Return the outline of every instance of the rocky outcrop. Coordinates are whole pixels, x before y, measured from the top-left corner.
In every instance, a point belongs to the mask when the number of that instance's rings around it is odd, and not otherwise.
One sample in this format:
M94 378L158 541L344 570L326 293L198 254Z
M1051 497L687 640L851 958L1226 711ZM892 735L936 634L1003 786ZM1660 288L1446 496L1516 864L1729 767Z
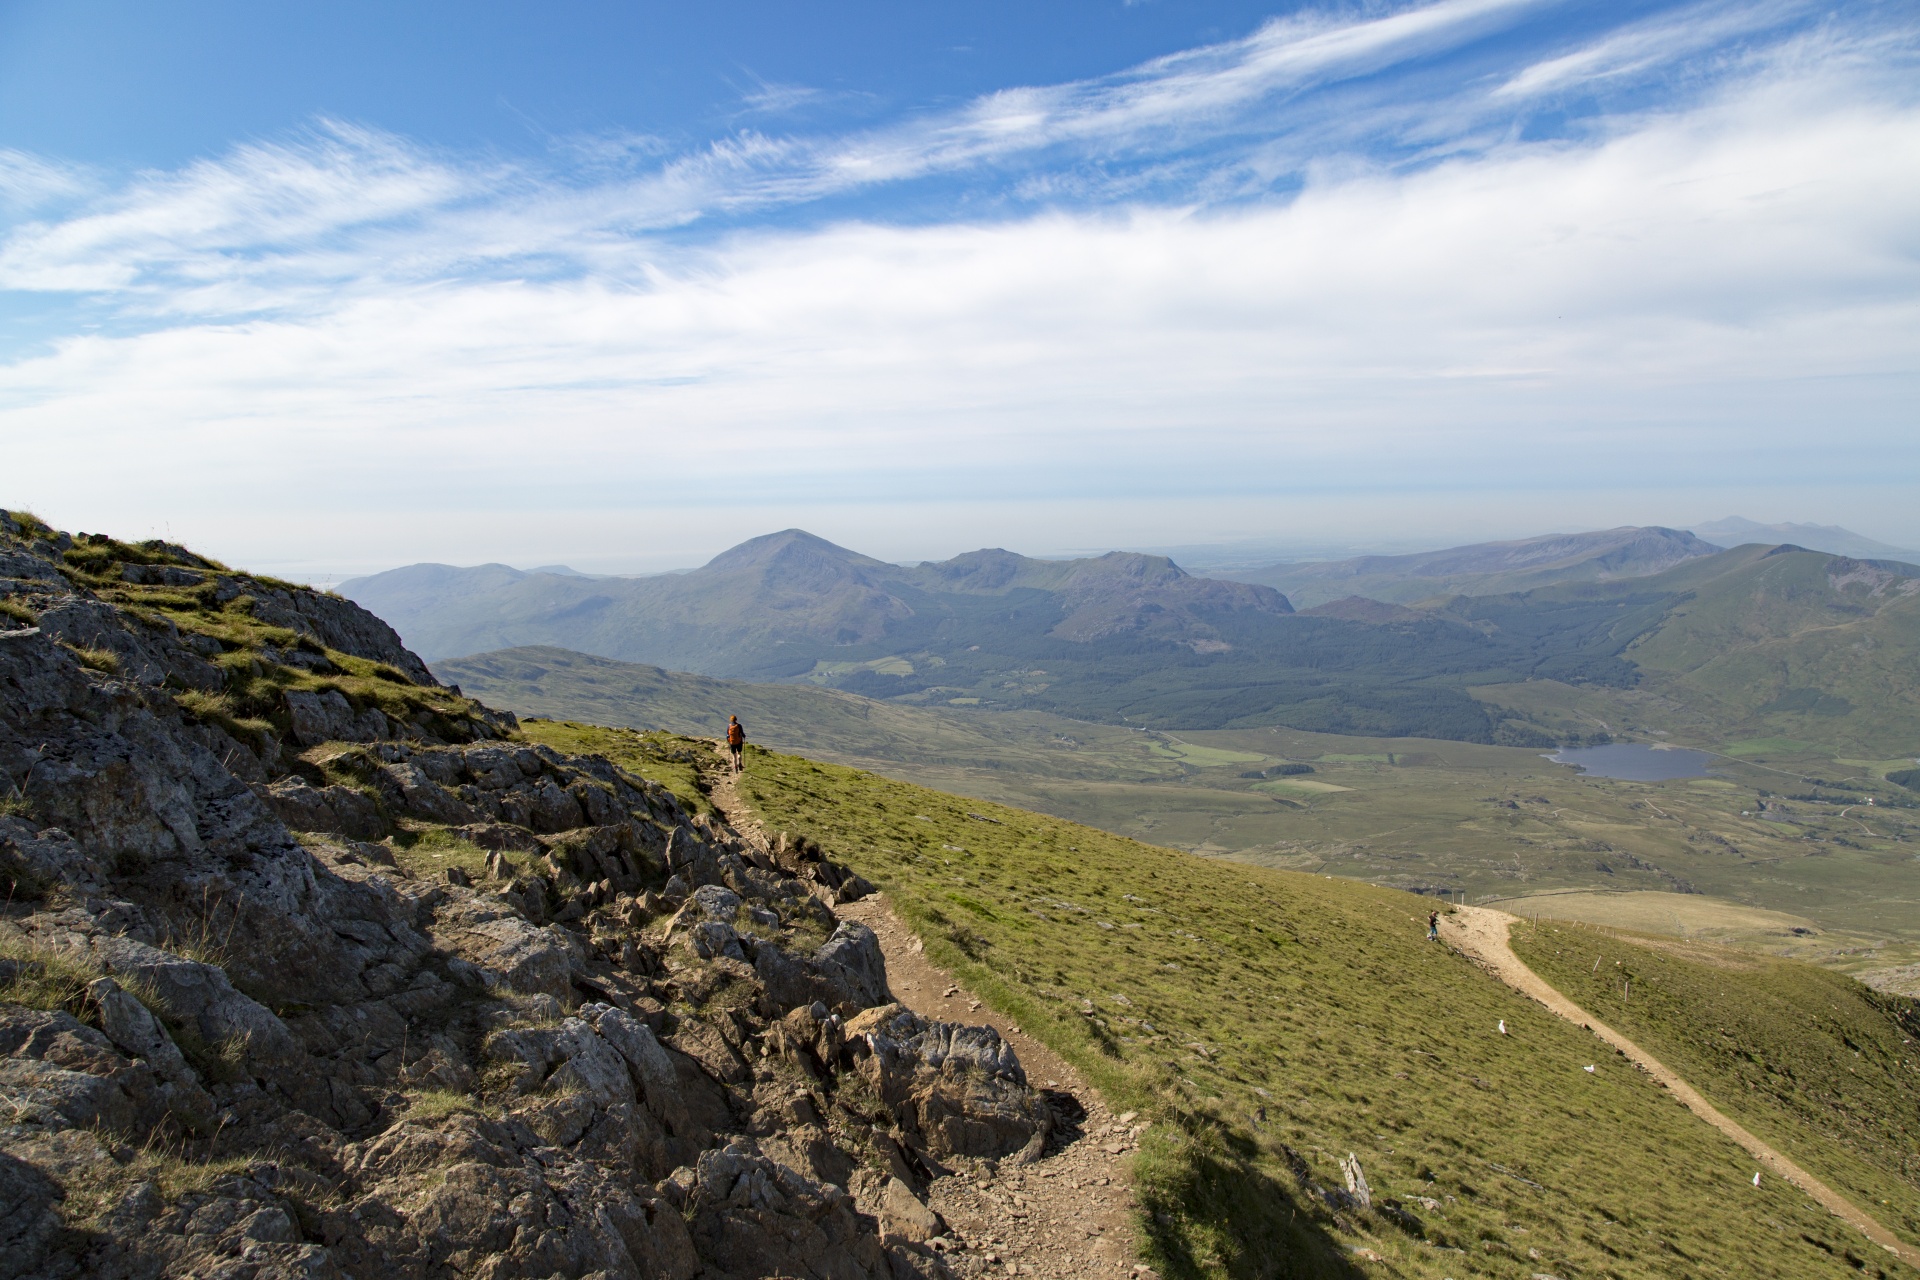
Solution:
M1010 1051L990 1029L921 1022L890 1003L885 963L871 930L835 920L830 907L865 884L815 852L785 866L720 823L690 816L667 788L612 765L502 737L512 722L475 712L476 741L450 740L337 694L289 688L284 720L264 729L197 718L186 696L224 670L183 631L149 625L71 590L56 537L0 520L1 565L55 624L0 634L0 868L14 888L0 921L0 1079L12 1108L0 1125L0 1271L27 1276L714 1277L789 1275L874 1280L947 1275L919 1189L939 1161L1014 1155L1045 1135L1044 1112ZM342 653L414 671L374 627L291 591L287 628ZM226 591L220 567L158 550L121 579L181 591ZM431 875L419 851L464 851Z

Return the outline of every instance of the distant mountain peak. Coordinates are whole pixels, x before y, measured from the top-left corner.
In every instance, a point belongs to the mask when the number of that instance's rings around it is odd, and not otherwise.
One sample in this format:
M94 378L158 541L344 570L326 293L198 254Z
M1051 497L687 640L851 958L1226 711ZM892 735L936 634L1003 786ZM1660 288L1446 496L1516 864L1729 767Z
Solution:
M715 556L703 569L722 571L779 564L835 562L865 568L886 568L884 563L833 543L798 527L751 538Z

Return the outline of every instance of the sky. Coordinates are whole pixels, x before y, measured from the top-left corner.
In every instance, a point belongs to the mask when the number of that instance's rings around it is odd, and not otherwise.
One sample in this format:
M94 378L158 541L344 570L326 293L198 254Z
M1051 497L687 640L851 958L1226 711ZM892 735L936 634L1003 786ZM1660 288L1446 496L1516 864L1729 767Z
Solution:
M1634 523L1689 524L1728 515L1840 524L1900 546L1920 538L1920 10L1900 3L1475 0L1295 6L1176 0L928 3L145 3L0 1L0 506L26 506L64 528L180 539L231 563L317 580L423 560L646 572L694 564L748 536L796 525L886 559L941 558L985 544L1034 553L1218 542L1395 549Z

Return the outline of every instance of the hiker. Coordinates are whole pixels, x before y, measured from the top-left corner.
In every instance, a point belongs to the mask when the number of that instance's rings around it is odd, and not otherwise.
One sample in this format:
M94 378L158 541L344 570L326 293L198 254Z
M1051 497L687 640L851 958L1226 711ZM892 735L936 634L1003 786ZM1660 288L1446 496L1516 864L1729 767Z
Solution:
M730 755L732 773L738 774L743 772L743 751L746 738L744 728L735 716L730 714L726 737L727 745Z
M1430 913L1429 920L1429 927L1427 936L1430 941L1439 941L1438 927L1439 913L1436 911Z

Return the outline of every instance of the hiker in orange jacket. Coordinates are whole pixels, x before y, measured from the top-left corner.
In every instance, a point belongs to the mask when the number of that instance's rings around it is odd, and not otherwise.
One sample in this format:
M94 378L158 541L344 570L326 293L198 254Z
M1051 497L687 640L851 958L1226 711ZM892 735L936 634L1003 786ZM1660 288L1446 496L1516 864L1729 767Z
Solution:
M730 755L732 773L738 774L743 772L743 751L746 738L744 728L735 716L730 715L726 738L727 745Z

